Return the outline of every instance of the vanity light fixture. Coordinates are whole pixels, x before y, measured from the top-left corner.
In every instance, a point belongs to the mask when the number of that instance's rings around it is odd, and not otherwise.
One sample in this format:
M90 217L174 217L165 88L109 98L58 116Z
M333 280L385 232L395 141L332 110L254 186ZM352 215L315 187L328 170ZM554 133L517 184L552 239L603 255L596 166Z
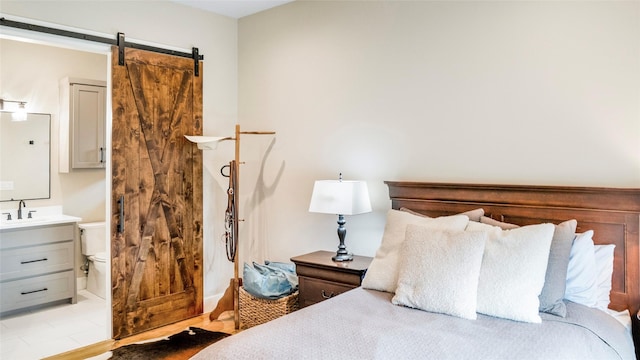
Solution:
M5 103L16 103L17 105L13 111L12 118L13 121L26 121L27 119L26 102L24 101L5 100L0 98L0 110L5 110Z

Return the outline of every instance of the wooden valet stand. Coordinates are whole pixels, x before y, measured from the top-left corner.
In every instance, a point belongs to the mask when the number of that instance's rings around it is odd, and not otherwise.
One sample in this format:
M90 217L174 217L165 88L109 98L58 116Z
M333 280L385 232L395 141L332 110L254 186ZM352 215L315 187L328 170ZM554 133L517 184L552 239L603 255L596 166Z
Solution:
M234 266L234 276L230 281L229 287L225 291L222 297L219 301L215 309L211 312L209 317L211 321L216 320L223 312L233 310L234 314L234 322L236 331L240 328L239 301L239 289L242 284L242 279L239 274L239 267L237 246L238 242L238 223L243 220L238 218L239 178L240 152L240 141L241 135L274 135L276 132L244 131L240 131L240 125L235 125L235 137L219 137L191 136L186 137L191 141L198 143L199 149L213 149L209 145L214 142L229 140L235 140L235 155L234 160L229 163L229 187L228 189L229 203L226 213L226 221L230 220L231 226L226 233L230 238L227 238L227 244L233 243L231 251L227 245L227 254L229 261L232 261Z

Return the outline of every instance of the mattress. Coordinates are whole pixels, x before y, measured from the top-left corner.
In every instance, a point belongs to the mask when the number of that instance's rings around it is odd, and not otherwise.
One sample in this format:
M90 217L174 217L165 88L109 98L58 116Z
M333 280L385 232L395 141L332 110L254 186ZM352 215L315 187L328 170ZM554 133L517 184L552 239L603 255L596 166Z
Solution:
M357 288L334 298L300 310L265 324L251 328L212 345L195 355L193 359L321 359L337 358L358 359L414 359L418 358L445 359L635 359L632 339L627 328L612 316L599 310L567 301L567 316L563 318L541 312L542 324L526 323L480 315L476 321L394 305L390 302L393 294L379 291Z

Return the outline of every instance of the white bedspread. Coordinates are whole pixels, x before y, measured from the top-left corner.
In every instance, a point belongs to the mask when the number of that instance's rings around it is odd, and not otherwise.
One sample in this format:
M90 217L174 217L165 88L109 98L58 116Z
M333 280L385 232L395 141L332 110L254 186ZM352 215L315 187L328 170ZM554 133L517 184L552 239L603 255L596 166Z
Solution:
M635 359L632 339L624 326L604 312L569 302L567 319L542 313L543 324L523 323L480 315L477 320L469 320L396 306L389 302L393 294L358 288L334 298L298 311L265 324L241 332L212 345L195 355L193 359L416 359L627 359Z

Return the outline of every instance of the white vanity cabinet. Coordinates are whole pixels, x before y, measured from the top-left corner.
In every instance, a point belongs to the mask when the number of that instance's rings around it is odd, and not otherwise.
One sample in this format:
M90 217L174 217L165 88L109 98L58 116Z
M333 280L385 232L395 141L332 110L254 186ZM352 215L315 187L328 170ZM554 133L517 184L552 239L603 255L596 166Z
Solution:
M66 299L72 303L76 303L75 256L75 246L77 230L77 222L14 228L0 230L0 313L12 312L20 309Z
M106 82L93 80L72 78L67 77L60 80L60 146L59 171L65 173L69 172L73 169L105 168L106 159Z

